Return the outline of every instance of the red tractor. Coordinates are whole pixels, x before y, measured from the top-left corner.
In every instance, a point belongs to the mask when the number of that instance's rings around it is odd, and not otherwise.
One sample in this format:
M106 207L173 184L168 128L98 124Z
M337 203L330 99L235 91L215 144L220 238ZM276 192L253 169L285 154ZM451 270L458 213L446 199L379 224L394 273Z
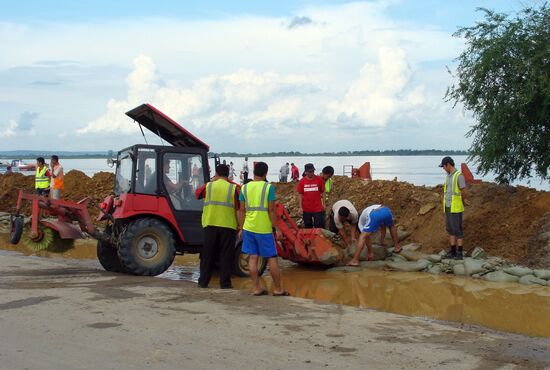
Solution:
M23 222L19 213L22 199L33 201L32 227L29 233L32 240L40 240L45 227L53 230L60 239L74 239L80 235L73 230L78 228L73 222L80 224L80 230L98 239L97 256L102 266L108 271L129 273L139 275L158 275L167 270L173 262L176 254L199 253L203 242L203 230L201 223L203 201L195 198L195 190L210 178L208 159L209 146L197 138L159 110L148 104L143 104L127 112L128 116L138 123L142 132L144 126L172 146L136 145L121 150L111 163L116 166L114 192L100 204L101 211L98 220L107 222L103 232L99 232L90 221L87 211L83 213L76 203L51 200L33 195L21 194L12 226L12 236L20 236ZM241 254L241 242L235 245L234 271L237 276L248 276L248 255ZM58 221L40 220L39 208L47 213L58 217ZM260 257L259 270L262 274L268 262ZM71 233L64 232L70 224ZM18 238L12 238L12 242L18 243Z

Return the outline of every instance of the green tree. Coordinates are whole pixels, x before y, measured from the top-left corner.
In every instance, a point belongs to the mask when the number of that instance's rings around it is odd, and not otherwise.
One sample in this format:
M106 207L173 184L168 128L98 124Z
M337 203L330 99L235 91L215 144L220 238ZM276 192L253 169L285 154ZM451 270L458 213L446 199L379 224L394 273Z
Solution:
M456 83L448 88L445 100L462 104L466 110L472 112L476 122L466 136L474 136L469 157L478 165L478 169L483 175L493 170L497 175L496 181L503 183L532 176L533 172L544 179L549 179L550 155L550 6L545 2L537 6L526 8L514 15L501 14L485 9L477 9L484 13L484 19L472 26L460 28L453 36L465 39L466 49L457 57Z

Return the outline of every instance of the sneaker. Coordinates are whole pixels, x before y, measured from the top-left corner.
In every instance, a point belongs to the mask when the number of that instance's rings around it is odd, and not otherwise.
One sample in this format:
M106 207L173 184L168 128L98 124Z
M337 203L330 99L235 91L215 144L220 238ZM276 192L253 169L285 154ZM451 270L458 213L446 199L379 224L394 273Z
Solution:
M454 259L458 260L462 260L464 259L463 255L463 251L457 251L455 256Z

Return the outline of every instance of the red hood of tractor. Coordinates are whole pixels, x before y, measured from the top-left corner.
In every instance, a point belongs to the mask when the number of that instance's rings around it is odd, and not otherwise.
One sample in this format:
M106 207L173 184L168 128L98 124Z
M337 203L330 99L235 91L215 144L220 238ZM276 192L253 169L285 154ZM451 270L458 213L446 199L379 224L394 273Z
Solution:
M125 113L132 119L148 129L155 134L159 136L164 140L174 146L181 147L197 147L205 149L207 151L209 150L209 146L185 129L175 121L156 108L149 104L143 104Z

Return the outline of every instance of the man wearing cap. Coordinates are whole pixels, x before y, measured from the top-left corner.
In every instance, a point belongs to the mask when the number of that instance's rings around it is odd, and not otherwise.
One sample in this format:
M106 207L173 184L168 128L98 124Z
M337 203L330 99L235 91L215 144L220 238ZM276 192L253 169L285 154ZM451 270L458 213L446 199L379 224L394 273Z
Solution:
M297 190L299 197L300 211L302 214L305 228L320 228L324 227L325 223L324 200L325 202L325 188L323 179L320 177L315 175L315 169L313 164L309 163L305 165L304 177L298 182Z
M444 157L439 166L444 169L447 174L444 184L443 197L443 209L445 213L445 217L446 231L448 235L450 247L445 258L450 258L463 260L463 234L462 223L464 208L464 204L469 205L469 201L467 200L466 183L465 179L461 172L456 169L454 161L451 157Z

